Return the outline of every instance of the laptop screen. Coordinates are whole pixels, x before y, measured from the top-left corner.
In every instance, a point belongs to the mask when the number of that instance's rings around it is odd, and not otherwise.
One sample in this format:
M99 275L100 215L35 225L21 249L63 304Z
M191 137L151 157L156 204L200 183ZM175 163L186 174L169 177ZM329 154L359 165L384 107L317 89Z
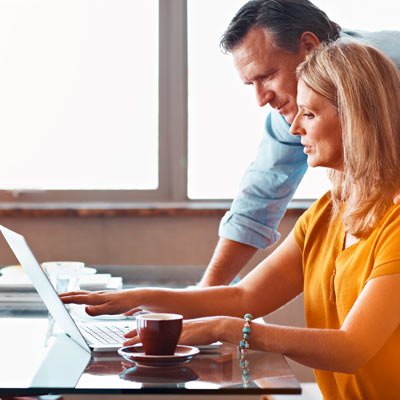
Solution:
M78 328L53 287L47 276L36 259L23 236L0 225L0 229L2 233L19 262L31 280L34 286L45 305L57 323L68 335L85 349L90 352L89 347Z

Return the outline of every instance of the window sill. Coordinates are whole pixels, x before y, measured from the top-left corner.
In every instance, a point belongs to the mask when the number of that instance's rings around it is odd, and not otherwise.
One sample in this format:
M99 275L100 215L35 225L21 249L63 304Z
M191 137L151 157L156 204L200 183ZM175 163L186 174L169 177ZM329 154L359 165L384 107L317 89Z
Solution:
M138 203L101 203L97 202L81 203L24 203L0 202L0 217L52 217L105 217L130 216L223 216L230 207L231 201L199 202L193 202L180 202L174 203L170 202ZM311 200L296 200L289 203L287 213L291 214L306 210L312 202Z

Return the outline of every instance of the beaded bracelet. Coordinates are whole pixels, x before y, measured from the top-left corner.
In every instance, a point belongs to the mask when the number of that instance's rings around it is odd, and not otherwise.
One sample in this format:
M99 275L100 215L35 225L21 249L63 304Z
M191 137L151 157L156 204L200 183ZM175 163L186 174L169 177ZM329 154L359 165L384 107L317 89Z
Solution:
M246 353L242 352L244 353L240 353L239 365L241 369L242 380L243 382L243 387L246 388L250 385L251 382L250 369L249 361L246 356Z
M239 351L240 353L244 353L249 347L249 342L248 342L251 333L250 324L254 317L250 314L246 314L244 317L245 322L244 326L242 330L242 339L239 344Z
M242 376L243 383L243 387L248 387L251 381L250 372L249 362L246 358L246 351L249 347L249 343L248 341L250 337L251 331L250 327L250 323L254 317L250 314L246 314L244 317L245 322L244 326L242 330L242 340L241 340L238 348L240 357L239 359Z

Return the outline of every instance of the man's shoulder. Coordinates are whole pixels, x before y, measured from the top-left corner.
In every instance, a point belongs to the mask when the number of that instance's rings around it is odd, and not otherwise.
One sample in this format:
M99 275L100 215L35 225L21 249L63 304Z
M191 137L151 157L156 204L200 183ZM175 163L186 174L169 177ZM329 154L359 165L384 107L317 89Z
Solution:
M397 66L400 70L400 31L392 30L369 31L359 30L343 29L341 32L341 38L352 38L363 42L371 45L378 49L388 56Z

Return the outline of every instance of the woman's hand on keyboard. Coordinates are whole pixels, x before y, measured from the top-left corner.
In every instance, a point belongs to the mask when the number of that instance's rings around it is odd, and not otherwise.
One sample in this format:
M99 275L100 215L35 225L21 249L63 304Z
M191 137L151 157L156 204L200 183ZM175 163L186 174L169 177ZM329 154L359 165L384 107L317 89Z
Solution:
M136 297L133 290L122 290L120 291L101 291L95 292L83 291L71 292L60 294L60 297L64 304L86 304L85 310L90 316L94 316L106 314L120 314L129 312L135 308L134 299Z

